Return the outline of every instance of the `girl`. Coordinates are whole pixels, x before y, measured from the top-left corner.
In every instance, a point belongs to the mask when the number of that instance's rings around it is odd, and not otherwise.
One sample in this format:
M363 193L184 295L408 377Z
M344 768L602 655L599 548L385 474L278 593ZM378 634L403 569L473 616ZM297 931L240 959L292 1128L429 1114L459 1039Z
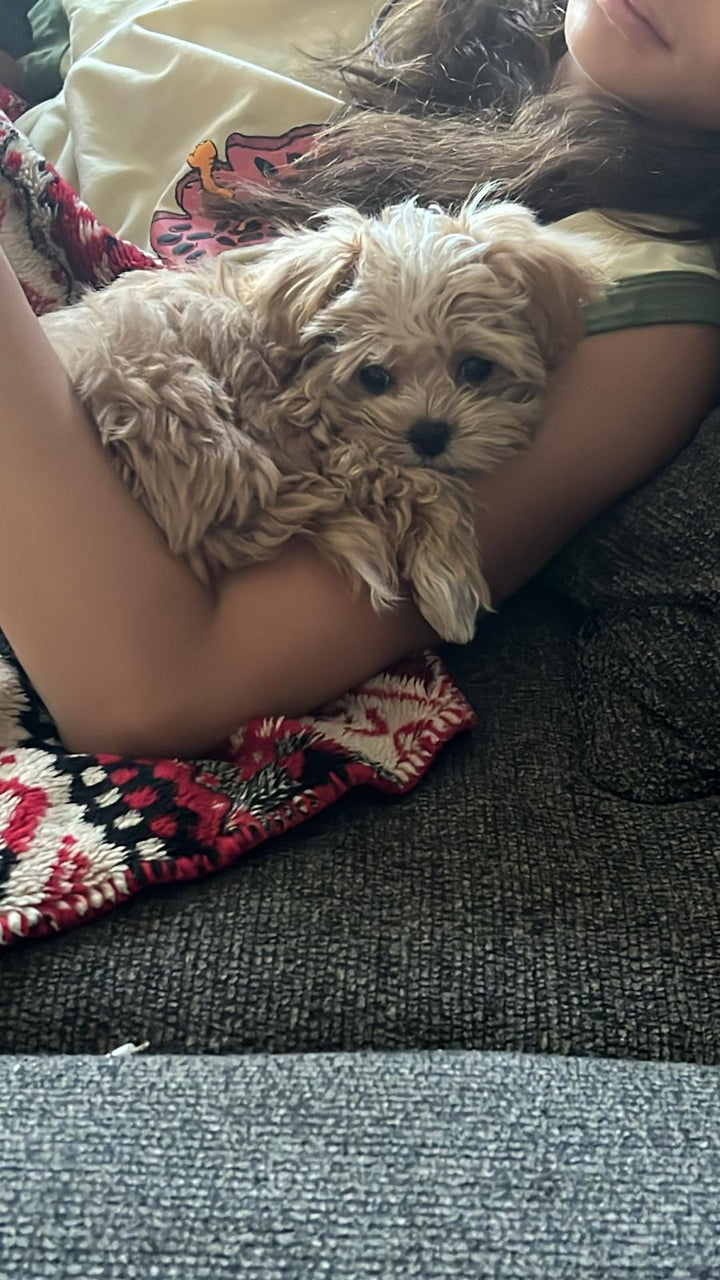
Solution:
M720 9L711 0L566 0L395 0L381 15L363 48L339 64L352 99L351 113L323 131L289 187L252 198L240 192L239 207L300 218L340 197L368 208L412 193L452 204L483 178L496 178L504 194L527 201L544 217L603 233L616 254L618 284L604 309L587 314L587 336L553 380L545 423L534 446L477 484L478 525L487 576L496 605L521 586L587 522L666 464L688 440L720 394L720 277L710 244L720 225ZM274 562L229 574L213 597L167 549L156 527L117 478L4 259L0 263L0 535L16 552L0 566L0 624L51 713L69 750L136 754L201 754L254 713L302 713L435 638L409 600L381 618L364 597L354 600L334 570L301 541Z

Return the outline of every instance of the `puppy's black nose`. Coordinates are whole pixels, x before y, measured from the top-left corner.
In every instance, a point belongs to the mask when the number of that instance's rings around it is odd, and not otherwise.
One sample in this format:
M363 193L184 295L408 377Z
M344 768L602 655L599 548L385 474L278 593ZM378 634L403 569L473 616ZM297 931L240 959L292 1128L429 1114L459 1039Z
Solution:
M448 423L444 421L434 421L420 420L414 424L409 433L410 442L417 453L423 457L435 457L442 453L447 446L450 436L450 428Z

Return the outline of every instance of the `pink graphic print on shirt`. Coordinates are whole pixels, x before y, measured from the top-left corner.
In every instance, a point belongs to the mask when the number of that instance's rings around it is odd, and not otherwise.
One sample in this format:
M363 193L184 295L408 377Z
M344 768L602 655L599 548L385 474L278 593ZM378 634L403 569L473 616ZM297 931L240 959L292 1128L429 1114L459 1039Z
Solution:
M242 186L242 179L255 183L272 180L288 165L309 150L320 125L308 125L295 128L278 137L247 136L236 132L228 136L225 149L226 160L221 160L215 145L211 140L202 141L188 157L189 171L176 183L175 196L180 212L160 210L153 215L150 238L152 248L167 266L176 267L185 262L191 263L207 255L215 256L226 250L266 240L273 234L269 225L254 219L237 222L229 218L203 212L203 193L212 192L218 194L231 180L233 187Z

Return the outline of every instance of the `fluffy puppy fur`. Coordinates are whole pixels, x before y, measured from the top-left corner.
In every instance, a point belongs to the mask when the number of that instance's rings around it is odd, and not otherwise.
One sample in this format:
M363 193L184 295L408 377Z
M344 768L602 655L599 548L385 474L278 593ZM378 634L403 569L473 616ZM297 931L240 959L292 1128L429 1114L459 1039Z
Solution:
M603 282L592 243L539 225L529 211L519 205L489 202L482 192L453 215L409 201L370 218L344 206L326 211L319 226L281 236L251 265L237 263L229 253L197 269L130 274L42 321L121 476L164 533L169 545L208 586L240 565L274 557L288 539L302 533L356 582L366 582L378 610L396 602L402 581L409 583L421 612L443 639L466 642L473 634L478 608L491 608L475 533L472 477L495 466L530 440L542 414L548 373L582 334L580 303L599 296Z

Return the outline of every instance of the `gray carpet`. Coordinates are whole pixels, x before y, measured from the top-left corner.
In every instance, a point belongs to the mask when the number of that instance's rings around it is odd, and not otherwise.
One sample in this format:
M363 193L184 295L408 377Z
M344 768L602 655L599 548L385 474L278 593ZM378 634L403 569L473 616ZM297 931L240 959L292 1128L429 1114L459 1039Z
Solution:
M438 1053L222 1059L24 1059L0 1061L0 1137L4 1184L0 1232L0 1272L4 1280L218 1280L241 1276L263 1280L371 1280L606 1280L703 1280L720 1275L720 1073L705 1069L551 1059Z

